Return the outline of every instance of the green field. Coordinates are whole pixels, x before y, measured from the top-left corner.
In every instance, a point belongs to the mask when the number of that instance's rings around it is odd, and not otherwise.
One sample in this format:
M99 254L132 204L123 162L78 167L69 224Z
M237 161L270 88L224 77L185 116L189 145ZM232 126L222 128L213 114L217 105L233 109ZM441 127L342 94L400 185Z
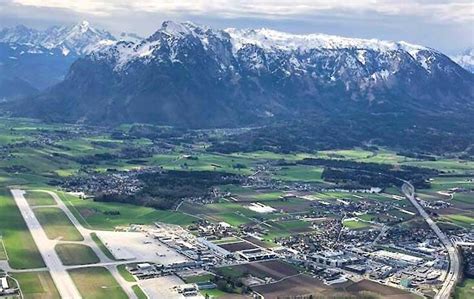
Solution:
M474 188L474 181L470 181L474 179L474 178L469 176L463 177L445 177L442 176L434 178L430 181L431 186L431 190L436 191L446 191L450 189L451 188Z
M158 210L151 208L118 203L111 203L97 202L90 200L84 200L68 194L57 192L83 226L94 229L107 230L112 230L118 226L127 226L131 224L152 224L155 222L162 222L180 225L188 225L193 223L197 218L178 212ZM118 211L120 215L106 215L111 211Z
M5 189L0 189L0 233L2 236L4 245L8 255L10 266L17 269L38 268L46 267L41 256L21 214L17 207L11 194Z
M240 215L236 213L222 213L215 215L212 218L210 217L207 218L209 219L220 222L224 222L231 225L232 226L237 227L241 225L249 223L253 221L247 217Z
M126 265L120 265L118 266L117 267L118 271L120 274L126 281L131 282L135 282L136 280L132 274L126 269Z
M280 199L282 195L283 197L283 192L278 192L278 191L276 192L268 192L260 193L260 192L253 195L251 197L257 201L274 200Z
M45 272L31 272L15 273L11 275L18 280L20 287L22 293L25 299L53 299L60 298L59 294L49 272L43 271Z
M140 287L139 285L135 285L131 287L133 288L132 289L135 294L136 295L138 299L147 299L148 297L143 291Z
M465 193L455 193L453 197L453 201L466 204L470 204L474 205L474 192L467 192Z
M323 168L319 167L301 166L290 166L286 167L283 167L274 174L274 178L285 181L290 181L311 182L323 182L322 177Z
M462 226L468 228L473 228L474 226L474 217L472 217L464 215L457 215L451 214L449 215L445 215L441 218L443 218L457 225Z
M457 299L469 299L474 298L474 279L465 279L462 283L457 286L455 290L455 294L454 298Z
M197 153L193 156L197 158L196 160L192 160L184 158L183 155L175 154L162 154L156 155L151 159L150 164L159 165L168 170L204 171L221 171L248 175L252 173L251 166L254 161L245 157L231 156L216 154L212 154L203 152L205 153ZM244 168L236 168L237 164L245 166Z
M70 270L68 271L77 288L84 299L107 299L111 298L118 299L124 299L129 298L114 278L106 268L100 267L91 267L89 268L85 268Z
M48 193L39 191L27 191L25 195L25 197L27 200L30 206L35 206L52 205L56 205L56 203L54 199Z
M56 245L55 250L64 265L68 266L75 265L79 265L94 264L100 262L100 260L94 252L89 246L80 244L69 244L64 243Z
M268 223L271 227L268 228L268 232L264 236L264 240L269 242L273 242L275 238L287 237L288 236L300 233L310 232L314 230L311 227L311 223L299 220L291 220L289 221L285 221L277 222L269 221Z
M215 275L209 274L204 274L202 275L201 275L185 277L184 280L187 283L191 283L206 282L210 281L214 276Z
M344 220L343 223L344 227L354 230L358 230L365 229L371 226L367 223L362 221L352 220Z
M6 253L2 239L0 237L0 260L7 260L7 253Z
M81 241L85 240L63 211L58 208L38 208L34 210L35 214L46 233L49 239L60 239L64 241Z

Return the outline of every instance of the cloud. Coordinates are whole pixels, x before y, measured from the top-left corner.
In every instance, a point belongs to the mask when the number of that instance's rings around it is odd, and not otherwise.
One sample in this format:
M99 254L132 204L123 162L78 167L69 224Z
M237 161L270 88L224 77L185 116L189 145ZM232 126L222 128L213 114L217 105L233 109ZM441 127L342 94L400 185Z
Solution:
M142 12L151 13L201 15L213 14L228 18L250 17L256 17L272 19L279 18L292 18L301 15L316 15L327 12L342 14L362 14L373 13L385 15L406 16L416 16L429 19L434 22L441 22L462 23L474 21L474 5L472 0L456 0L452 1L432 0L349 0L340 1L330 0L147 0L116 0L112 1L96 0L7 0L18 5L27 6L67 9L79 13L102 16L109 16L116 13L129 12Z

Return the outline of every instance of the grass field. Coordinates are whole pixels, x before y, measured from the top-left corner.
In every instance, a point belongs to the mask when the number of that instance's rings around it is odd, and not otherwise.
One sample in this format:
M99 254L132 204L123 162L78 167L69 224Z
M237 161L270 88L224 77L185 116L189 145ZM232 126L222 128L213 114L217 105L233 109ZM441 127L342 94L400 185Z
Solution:
M271 221L267 223L271 225L271 228L268 228L268 233L264 237L264 241L274 241L275 238L285 237L290 235L312 231L311 224L307 222L299 220L293 220L289 221L275 222Z
M228 212L230 213L222 213L214 215L211 219L211 220L215 220L224 222L229 224L232 226L237 227L240 225L246 224L252 222L252 220L247 217L244 216L236 213Z
M30 206L56 205L54 204L56 204L55 200L47 193L39 191L27 191L25 195L25 197L27 200Z
M358 230L365 229L371 226L367 223L366 222L354 220L345 220L344 222L343 220L343 225L347 228L354 230Z
M100 261L99 259L92 249L88 246L80 244L66 244L64 243L56 245L55 250L64 265L68 266L75 265L82 265L98 263Z
M7 260L7 253L6 253L2 239L0 237L0 260Z
M135 282L136 280L132 274L126 269L126 265L120 265L116 267L118 268L117 269L120 274L126 281L131 282Z
M182 155L176 154L165 154L155 155L152 159L150 163L155 165L159 165L168 170L206 171L219 171L250 175L252 172L251 166L254 161L246 157L232 156L227 156L218 154L202 153L198 153L194 156L198 159L192 160L183 158ZM235 167L236 164L244 165L246 167L240 169Z
M110 259L112 260L116 260L112 253L109 250L102 242L99 237L98 237L96 233L92 233L90 234L92 239L106 256Z
M85 268L69 270L71 277L78 289L84 299L107 299L111 298L118 299L124 299L129 298L107 269L102 267L91 267L89 268Z
M114 203L95 202L91 200L83 200L71 195L60 192L57 192L79 221L86 227L103 230L112 230L118 226L127 226L131 224L152 224L155 222L162 222L180 225L188 225L193 223L197 218L178 212L157 210L152 208L136 206L128 204ZM120 215L105 215L110 211L118 211Z
M465 279L462 283L457 286L455 290L455 294L454 298L457 299L469 299L474 298L474 279Z
M278 171L274 174L274 178L285 181L292 181L313 182L323 182L321 176L324 169L320 167L302 166L290 166L288 167L282 167L282 169Z
M136 295L138 299L147 299L148 297L143 291L140 287L139 285L135 285L131 287L133 288L132 289L135 294Z
M274 200L280 199L279 198L284 194L281 192L276 191L278 192L271 192L257 193L251 196L257 201Z
M445 215L441 218L443 218L455 224L468 228L473 228L474 226L474 217L472 217L464 215L457 215L452 214L448 215Z
M467 204L474 204L474 192L468 192L464 193L458 193L454 194L453 200L456 202Z
M469 176L463 177L444 177L440 176L440 177L433 178L430 182L431 186L431 190L436 191L446 191L451 188L474 188L474 181L470 181L474 179L474 178Z
M17 269L38 268L46 267L41 256L21 214L17 207L11 194L5 189L0 189L0 233L2 236L3 242L9 258L9 262L10 266Z
M60 296L53 281L49 272L46 271L42 272L31 272L15 273L11 276L18 280L24 299L59 299Z
M46 233L49 239L60 239L64 241L80 241L84 240L82 236L66 215L61 209L57 208L38 208L34 210L35 214Z
M185 277L184 280L187 283L191 283L206 282L210 281L214 276L215 275L209 274L202 274L204 275L199 275L195 276Z

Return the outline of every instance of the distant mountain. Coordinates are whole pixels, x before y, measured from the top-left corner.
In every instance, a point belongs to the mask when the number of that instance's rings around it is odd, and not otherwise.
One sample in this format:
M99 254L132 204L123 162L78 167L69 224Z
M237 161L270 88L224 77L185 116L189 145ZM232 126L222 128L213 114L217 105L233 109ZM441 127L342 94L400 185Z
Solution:
M189 23L180 24L168 21L157 31L145 40L138 42L117 42L92 53L74 63L64 81L35 99L36 104L20 110L30 116L46 116L53 120L63 121L101 123L142 122L193 127L240 126L315 114L324 115L379 114L396 117L408 112L417 112L420 116L473 111L474 77L441 53L433 49L401 42L356 39L318 34L294 35L265 29L251 30L217 30Z
M78 58L87 54L96 49L110 45L114 42L115 38L108 32L96 29L91 26L86 21L70 26L56 26L43 30L32 29L21 25L11 28L0 29L0 85L4 86L13 82L18 82L16 89L10 89L7 96L5 92L0 92L0 97L12 99L31 94L51 86L63 80L72 63Z
M5 28L0 31L0 42L11 44L19 44L26 45L38 48L39 47L51 50L59 49L64 56L70 55L70 54L79 56L88 54L102 44L109 44L116 39L109 32L94 28L87 21L83 21L77 24L69 26L54 26L44 30L37 30L20 25L12 28Z
M458 55L452 56L452 59L461 66L472 73L474 73L474 48L471 48Z
M27 82L17 77L11 78L0 77L0 102L15 99L21 98L32 95L37 93L38 91L37 89Z

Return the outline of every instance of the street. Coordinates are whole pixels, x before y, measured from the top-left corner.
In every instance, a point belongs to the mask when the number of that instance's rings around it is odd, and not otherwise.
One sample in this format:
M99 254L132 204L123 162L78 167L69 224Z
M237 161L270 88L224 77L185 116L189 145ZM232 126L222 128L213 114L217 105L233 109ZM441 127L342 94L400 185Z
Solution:
M435 233L439 239L445 247L448 253L449 259L449 268L448 273L445 279L442 287L439 291L434 298L437 299L445 299L450 298L450 295L455 287L459 277L460 267L460 261L459 254L457 248L445 234L441 231L437 225L429 216L417 200L415 196L415 189L413 185L406 181L402 187L402 190L406 197L415 207L430 227Z

